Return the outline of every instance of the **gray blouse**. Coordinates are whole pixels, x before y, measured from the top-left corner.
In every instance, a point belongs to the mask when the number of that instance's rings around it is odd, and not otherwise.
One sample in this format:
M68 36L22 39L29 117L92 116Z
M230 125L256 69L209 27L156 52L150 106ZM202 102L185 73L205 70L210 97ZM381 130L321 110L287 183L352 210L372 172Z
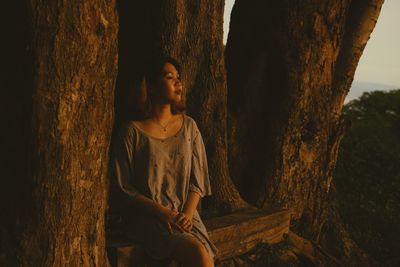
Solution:
M162 139L151 136L142 130L132 121L128 121L121 129L116 138L111 155L111 162L117 186L121 194L133 199L138 194L142 194L164 206L182 211L189 191L197 192L202 197L211 195L211 189L205 147L199 130L194 120L187 114L183 114L183 125L175 135ZM152 218L141 215L135 216L135 227L133 224L131 233L132 237L142 244L148 253L155 258L162 259L170 256L173 248L180 239L193 235L199 239L206 247L213 258L218 250L209 239L205 227L196 209L193 218L192 233L182 233L176 230L172 235L167 232L167 228Z

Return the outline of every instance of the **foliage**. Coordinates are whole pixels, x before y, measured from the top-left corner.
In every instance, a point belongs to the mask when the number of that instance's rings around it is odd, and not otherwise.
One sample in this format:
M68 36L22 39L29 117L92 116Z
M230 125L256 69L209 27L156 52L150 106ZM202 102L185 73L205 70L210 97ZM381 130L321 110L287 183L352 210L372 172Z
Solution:
M340 212L354 240L368 253L386 266L398 266L400 258L396 255L400 248L400 105L400 90L380 91L365 93L358 99L352 101L344 107L343 115L352 122L352 126L343 141L339 152L339 156L334 175L334 182L337 188Z

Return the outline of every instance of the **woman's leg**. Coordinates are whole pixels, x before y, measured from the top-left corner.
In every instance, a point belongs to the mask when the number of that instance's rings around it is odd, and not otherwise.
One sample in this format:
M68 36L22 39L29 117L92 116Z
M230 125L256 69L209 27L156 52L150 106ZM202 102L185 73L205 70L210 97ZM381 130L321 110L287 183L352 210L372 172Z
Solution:
M178 242L172 254L173 259L179 262L185 267L214 267L213 260L203 243L196 238L192 236L188 236L187 238L183 238L180 242Z

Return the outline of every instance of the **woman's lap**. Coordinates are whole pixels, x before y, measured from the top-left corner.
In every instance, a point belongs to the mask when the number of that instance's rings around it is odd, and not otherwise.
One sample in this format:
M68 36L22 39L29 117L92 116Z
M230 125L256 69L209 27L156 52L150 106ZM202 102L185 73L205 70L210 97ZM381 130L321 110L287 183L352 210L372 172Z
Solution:
M173 258L173 253L177 250L183 250L189 246L201 245L208 252L209 249L200 238L191 233L183 232L183 233L173 228L173 233L171 234L164 225L153 217L139 215L129 221L129 228L126 230L129 236L143 246L149 256L158 260L163 260L169 258Z
M142 245L148 254L153 258L162 260L163 259L170 258L173 250L177 245L178 242L184 242L190 236L194 236L190 233L183 233L173 228L173 233L171 234L168 230L166 226L162 225L162 223L156 219L152 217L146 216L141 216L139 215L134 218L128 222L128 228L126 232L132 239L138 242L138 244Z

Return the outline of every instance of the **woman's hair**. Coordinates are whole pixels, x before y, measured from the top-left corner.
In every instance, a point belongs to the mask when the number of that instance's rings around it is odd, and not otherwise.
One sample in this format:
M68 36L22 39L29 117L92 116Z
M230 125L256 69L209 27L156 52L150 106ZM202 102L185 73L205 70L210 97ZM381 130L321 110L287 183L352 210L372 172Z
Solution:
M181 69L180 65L177 60L171 57L167 56L160 56L148 59L144 64L142 72L140 76L140 84L133 85L134 88L130 88L130 90L139 91L133 94L134 102L129 104L136 106L132 108L133 112L130 117L136 119L145 119L151 116L152 110L152 106L155 101L155 98L157 93L152 90L150 92L149 88L155 85L162 76L164 67L166 63L172 64L180 74ZM180 103L171 103L171 112L174 114L182 113L185 109L184 96L184 92L182 92L182 99Z

